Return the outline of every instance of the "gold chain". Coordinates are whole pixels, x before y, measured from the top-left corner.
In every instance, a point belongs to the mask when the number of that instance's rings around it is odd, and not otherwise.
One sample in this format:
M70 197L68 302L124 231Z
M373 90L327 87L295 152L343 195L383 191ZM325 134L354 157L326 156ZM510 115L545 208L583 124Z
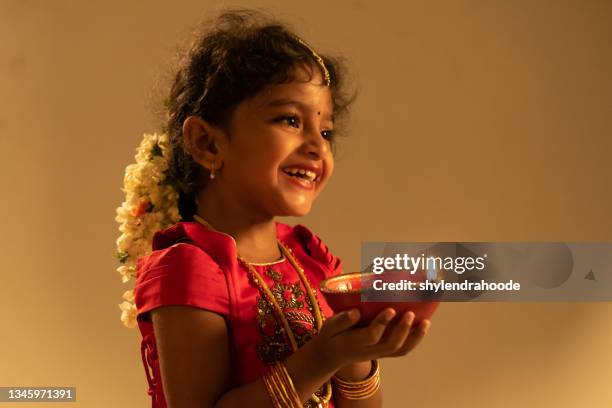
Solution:
M250 263L237 253L237 258L247 269L251 275L252 279L259 289L264 292L269 301L273 306L283 326L282 331L286 334L294 353L299 347L286 317L281 307L264 279ZM289 261L298 274L305 288L314 311L317 330L318 333L323 325L324 317L321 312L319 303L316 294L313 290L305 274L304 270L298 262L290 248L286 246L283 242L277 239L278 244L283 254ZM331 381L325 382L325 394L319 398L315 393L310 398L316 403L318 407L325 408L327 407L332 395L332 390ZM193 218L209 229L216 231L211 225L196 213Z

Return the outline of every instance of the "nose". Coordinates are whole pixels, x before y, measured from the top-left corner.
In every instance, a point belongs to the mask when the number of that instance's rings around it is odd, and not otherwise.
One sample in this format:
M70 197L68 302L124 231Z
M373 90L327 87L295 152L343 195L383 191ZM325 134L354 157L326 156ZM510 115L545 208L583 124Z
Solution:
M317 159L323 158L329 151L329 144L327 140L322 136L321 132L318 128L318 126L310 126L304 129L304 150L308 155Z

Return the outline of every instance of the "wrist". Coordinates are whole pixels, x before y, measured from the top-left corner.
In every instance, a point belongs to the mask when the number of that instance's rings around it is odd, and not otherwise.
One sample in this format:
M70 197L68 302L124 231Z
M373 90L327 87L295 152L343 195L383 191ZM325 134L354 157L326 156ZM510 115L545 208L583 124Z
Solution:
M312 340L305 344L289 357L285 362L285 366L288 374L291 379L298 394L303 400L308 398L320 388L322 384L329 380L334 374L338 368L331 365L321 356L317 354L317 349Z
M332 375L348 362L344 360L341 360L337 354L329 350L329 348L325 347L325 343L321 341L319 336L315 336L307 343L303 347L313 360L317 361L322 370Z
M341 367L335 374L342 379L349 381L359 381L363 380L368 377L372 370L372 363L369 359L368 361L364 361L352 363Z
M377 359L370 362L361 362L352 364L348 367L344 368L337 373L333 378L333 384L340 399L355 400L361 400L373 398L378 394L378 400L377 404L380 404L380 367ZM352 375L354 378L344 378L340 376L342 374L346 376ZM369 371L363 379L364 373L369 367Z
M313 378L330 378L338 369L333 360L327 357L320 349L314 339L305 344L291 356L287 360L289 370L299 367L300 375Z

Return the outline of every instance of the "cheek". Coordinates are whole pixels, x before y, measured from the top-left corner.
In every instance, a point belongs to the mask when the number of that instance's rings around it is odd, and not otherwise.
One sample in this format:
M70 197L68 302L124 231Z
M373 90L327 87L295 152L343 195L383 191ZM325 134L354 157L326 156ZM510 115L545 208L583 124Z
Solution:
M325 177L323 185L326 185L329 181L333 175L334 171L334 164L335 166L333 159L325 162Z
M326 161L326 167L328 170L328 174L331 178L332 173L333 174L335 167L335 162L333 156L330 155L328 159Z
M266 158L269 163L273 164L272 162L280 161L287 157L290 153L296 147L287 135L275 134L273 130L272 130L258 138L260 142L251 144L248 150L247 154L257 155L257 157Z

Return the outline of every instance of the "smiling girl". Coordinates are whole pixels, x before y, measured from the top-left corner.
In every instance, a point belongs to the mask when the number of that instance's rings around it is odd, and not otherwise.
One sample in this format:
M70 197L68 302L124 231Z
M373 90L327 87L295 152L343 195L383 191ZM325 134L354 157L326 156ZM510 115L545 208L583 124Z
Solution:
M380 407L382 403L378 358L405 355L418 344L431 324L427 320L412 328L413 312L396 317L393 309L384 310L366 327L353 327L360 317L357 310L334 315L318 289L322 279L342 272L341 261L304 225L291 226L275 221L278 216L305 216L332 176L334 168L333 146L335 135L351 101L343 92L339 62L320 54L283 25L256 11L231 10L222 12L194 41L180 62L168 98L167 148L156 144L151 157L166 166L167 183L176 189L177 205L181 221L155 232L150 252L138 259L135 290L136 320L143 337L142 351L153 407ZM145 217L161 205L152 199L133 210L136 217ZM384 333L393 317L398 324Z

